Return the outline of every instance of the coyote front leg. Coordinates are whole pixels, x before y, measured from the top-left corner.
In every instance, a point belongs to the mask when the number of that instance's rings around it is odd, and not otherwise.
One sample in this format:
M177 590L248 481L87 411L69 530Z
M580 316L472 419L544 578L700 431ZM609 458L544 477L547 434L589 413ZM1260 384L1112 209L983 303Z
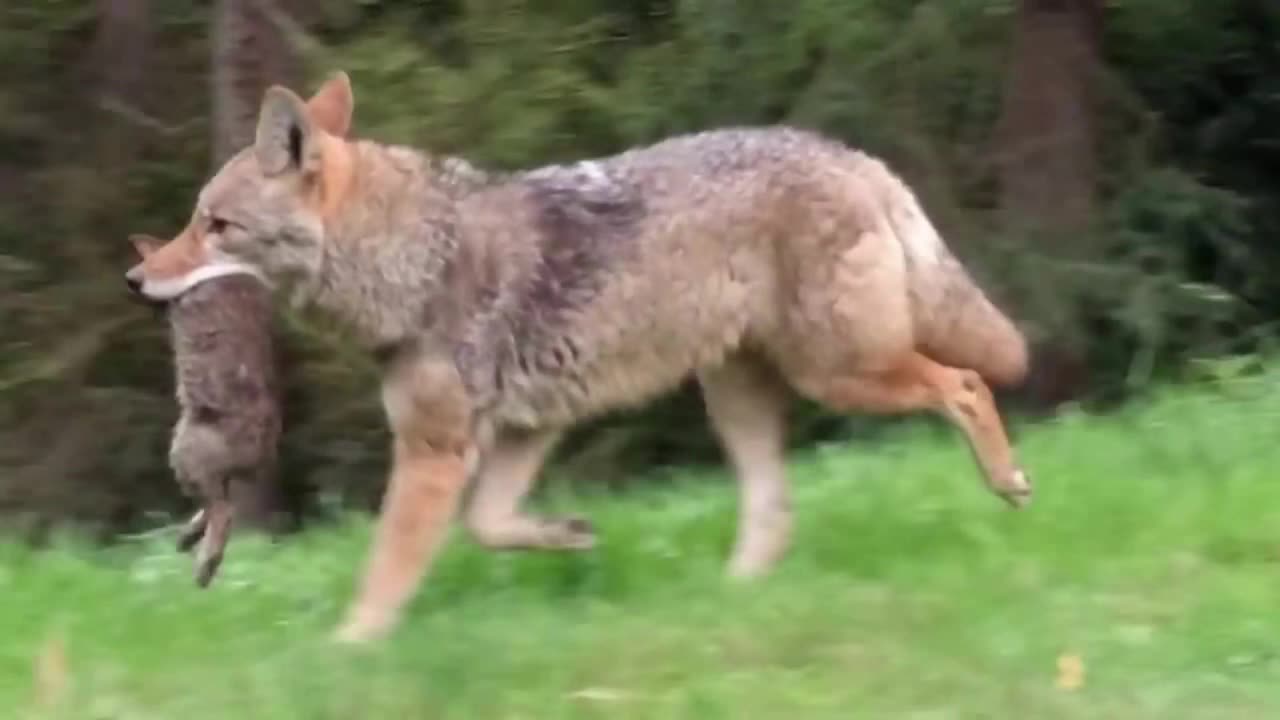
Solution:
M360 589L337 636L340 641L359 642L378 638L394 628L401 611L422 580L445 537L466 481L465 456L470 446L467 397L451 365L426 363L400 369L384 386L384 402L394 436L392 470Z

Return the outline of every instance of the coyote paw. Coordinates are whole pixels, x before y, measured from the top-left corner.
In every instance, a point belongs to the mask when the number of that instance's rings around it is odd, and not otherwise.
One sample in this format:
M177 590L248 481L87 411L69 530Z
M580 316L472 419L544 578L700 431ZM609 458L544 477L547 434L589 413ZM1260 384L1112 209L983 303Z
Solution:
M739 548L734 551L726 569L729 579L738 582L748 582L762 578L770 574L785 552L785 540L781 543L777 543L770 547Z
M545 547L555 549L584 551L594 548L596 541L596 534L592 523L584 518L573 516L558 518L550 518L544 521L544 539Z
M997 494L1014 509L1021 509L1030 504L1032 496L1032 483L1029 475L1021 469L1016 469L1002 486L996 489Z
M381 639L387 636L395 623L394 618L390 616L379 614L357 612L352 614L339 628L335 630L331 638L333 642L344 645L363 645Z

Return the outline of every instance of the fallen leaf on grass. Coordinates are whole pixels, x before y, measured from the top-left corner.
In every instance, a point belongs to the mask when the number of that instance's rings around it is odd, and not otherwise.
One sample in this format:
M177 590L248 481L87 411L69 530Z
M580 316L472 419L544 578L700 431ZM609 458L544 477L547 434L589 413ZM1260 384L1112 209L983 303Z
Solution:
M34 662L35 700L38 706L45 709L53 708L65 694L69 683L70 675L64 640L61 633L54 633L45 640Z
M1067 653L1059 656L1057 660L1057 672L1056 684L1059 689L1070 691L1078 690L1084 685L1085 667L1082 659L1077 654Z
M586 688L569 693L569 697L574 699L604 702L615 702L625 700L627 696L624 692L617 690L606 688Z

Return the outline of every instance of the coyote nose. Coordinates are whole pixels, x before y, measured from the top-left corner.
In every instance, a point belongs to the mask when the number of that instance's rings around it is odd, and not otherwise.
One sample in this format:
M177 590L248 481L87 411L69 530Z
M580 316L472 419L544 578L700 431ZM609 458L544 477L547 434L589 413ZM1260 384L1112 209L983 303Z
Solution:
M125 279L128 288L132 293L137 294L141 292L142 284L142 280L137 268L129 270L125 275Z

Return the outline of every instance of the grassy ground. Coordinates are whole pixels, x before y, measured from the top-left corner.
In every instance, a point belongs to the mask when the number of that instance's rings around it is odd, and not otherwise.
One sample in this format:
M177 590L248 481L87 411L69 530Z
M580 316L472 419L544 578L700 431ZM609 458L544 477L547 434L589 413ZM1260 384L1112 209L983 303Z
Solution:
M351 589L368 537L368 524L355 522L271 546L244 539L235 542L218 584L203 594L192 588L187 559L171 553L168 537L111 554L65 546L41 554L0 545L0 707L5 717L202 718L898 718L1280 718L1280 387L1272 380L1239 387L1231 397L1185 391L1114 418L1073 417L1019 433L1024 460L1037 479L1037 501L1024 513L1009 512L981 489L966 451L954 435L924 428L873 446L850 445L798 455L792 467L799 527L793 552L774 575L740 587L721 579L735 512L726 474L620 498L558 498L553 502L590 514L602 535L601 547L585 556L496 555L454 538L399 633L389 643L367 650L339 650L325 641ZM35 709L40 693L61 700L39 715Z

